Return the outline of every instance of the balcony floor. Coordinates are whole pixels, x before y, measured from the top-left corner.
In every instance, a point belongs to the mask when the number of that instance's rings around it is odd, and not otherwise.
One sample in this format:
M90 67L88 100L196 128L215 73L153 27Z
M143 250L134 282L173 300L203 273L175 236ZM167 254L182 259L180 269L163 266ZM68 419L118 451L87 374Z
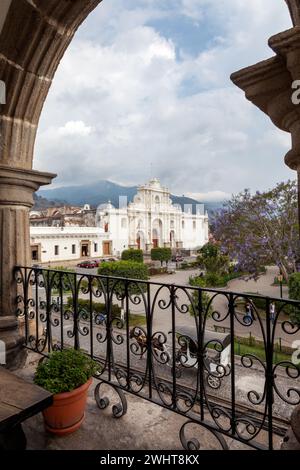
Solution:
M72 434L62 437L55 436L45 431L42 414L32 417L22 424L27 438L27 449L32 450L153 450L182 450L179 435L180 428L188 419L133 395L126 394L128 406L127 414L119 419L113 417L111 411L111 405L118 402L118 396L109 386L105 386L105 393L110 400L111 404L106 410L99 410L94 398L94 391L97 381L95 380L90 388L89 393L85 420L79 430ZM220 446L211 433L206 431L203 427L194 424L189 427L187 437L198 439L201 445L201 449L219 450ZM27 380L32 380L39 356L30 353L25 367L15 372ZM248 449L250 448L229 438L225 439L230 449ZM280 448L280 438L275 437L275 447Z

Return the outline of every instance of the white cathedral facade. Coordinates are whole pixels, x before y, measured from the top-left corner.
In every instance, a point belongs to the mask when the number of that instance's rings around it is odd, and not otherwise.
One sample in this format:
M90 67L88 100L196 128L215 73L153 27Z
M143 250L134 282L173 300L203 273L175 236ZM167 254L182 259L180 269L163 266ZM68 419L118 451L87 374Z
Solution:
M196 250L208 242L208 215L204 211L204 204L198 204L193 209L192 205L185 205L184 210L179 206L172 203L169 190L161 185L159 179L153 178L147 184L140 186L132 202L127 205L125 197L125 201L120 198L119 208L115 208L110 202L99 206L96 215L97 225L101 227L108 236L110 243L110 254L120 255L125 248L139 248L148 253L153 247L169 247L175 249L181 249Z

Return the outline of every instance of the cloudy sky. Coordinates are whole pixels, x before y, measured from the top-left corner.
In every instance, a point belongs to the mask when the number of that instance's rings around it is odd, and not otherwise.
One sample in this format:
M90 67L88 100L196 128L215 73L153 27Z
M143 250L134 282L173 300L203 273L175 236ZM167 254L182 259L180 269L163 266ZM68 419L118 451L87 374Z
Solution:
M272 187L275 183L296 176L284 165L283 157L290 147L290 135L275 129L270 120L244 98L244 94L231 83L229 77L232 72L271 56L272 52L267 45L268 37L289 28L291 24L284 0L104 0L78 31L59 68L43 111L35 151L35 168L59 173L54 186L81 184L107 179L127 185L143 183L151 176L157 176L176 194L192 194L201 199L219 200L246 187L254 190Z

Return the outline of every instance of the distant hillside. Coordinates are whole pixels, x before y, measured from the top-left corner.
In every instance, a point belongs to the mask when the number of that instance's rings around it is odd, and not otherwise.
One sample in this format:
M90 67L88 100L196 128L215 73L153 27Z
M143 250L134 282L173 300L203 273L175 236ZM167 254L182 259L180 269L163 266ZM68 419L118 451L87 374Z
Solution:
M64 205L65 203L64 201L50 200L41 196L40 196L36 193L33 194L34 202L33 210L39 210L51 207L59 207Z
M127 187L105 180L100 180L99 182L89 185L63 187L46 190L42 190L37 193L40 197L61 203L64 202L68 204L81 206L87 203L94 207L95 207L110 200L113 205L117 207L119 203L119 196L127 196L128 202L132 201L134 196L137 192L137 186ZM171 198L174 204L180 204L182 208L186 204L192 204L195 212L196 205L200 202L184 196L171 195ZM205 206L209 212L212 208L220 207L221 203L209 203Z
M205 207L208 212L209 216L210 215L214 212L217 211L222 208L223 205L225 201L209 202L205 202L204 200Z

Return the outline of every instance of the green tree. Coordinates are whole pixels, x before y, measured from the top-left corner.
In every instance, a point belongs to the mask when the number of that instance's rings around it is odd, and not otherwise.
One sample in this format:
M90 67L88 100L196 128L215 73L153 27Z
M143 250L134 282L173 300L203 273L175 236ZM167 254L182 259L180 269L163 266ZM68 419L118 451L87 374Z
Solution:
M143 263L144 259L143 258L143 251L139 249L129 249L123 251L121 256L122 260L127 261L134 261L138 262Z
M166 248L158 247L156 248L152 248L151 251L151 260L156 261L160 261L162 266L163 261L164 262L168 262L172 257L172 253L171 248Z
M221 252L219 244L209 242L205 245L198 251L199 255L197 258L200 268L205 270L207 274L215 274L222 275L228 271L229 267L229 257Z
M198 309L200 297L200 291L201 293L201 298L202 312L204 316L210 317L213 312L213 308L212 301L210 304L210 298L209 294L201 289L206 286L205 280L199 277L190 277L189 284L194 287L199 287L201 290L194 291L192 295L193 299L193 305L190 306L190 313L192 316L199 315L199 309Z
M299 256L299 240L297 206L297 186L295 181L289 181L285 183L279 183L274 189L264 192L256 192L253 196L248 189L234 197L229 201L225 203L222 209L214 214L211 221L211 230L216 240L220 242L221 249L229 254L230 258L237 261L237 269L249 273L254 277L258 277L262 266L273 264L278 265L287 281L289 274L296 271L296 261Z
M47 270L43 269L42 274L46 288L50 288L54 290L58 290L62 287L64 292L67 292L73 290L76 282L76 275L75 270L71 268L67 268L63 266L58 266Z
M115 279L111 279L109 282L109 288L118 296L121 301L122 311L124 310L124 303L126 292L126 284L129 295L139 295L146 291L147 284L142 282L132 282L126 283L125 279L130 279L139 281L148 280L149 276L148 267L142 263L134 261L122 261L124 260L116 262L104 262L98 267L98 275L109 276L116 278L124 278L119 281Z

